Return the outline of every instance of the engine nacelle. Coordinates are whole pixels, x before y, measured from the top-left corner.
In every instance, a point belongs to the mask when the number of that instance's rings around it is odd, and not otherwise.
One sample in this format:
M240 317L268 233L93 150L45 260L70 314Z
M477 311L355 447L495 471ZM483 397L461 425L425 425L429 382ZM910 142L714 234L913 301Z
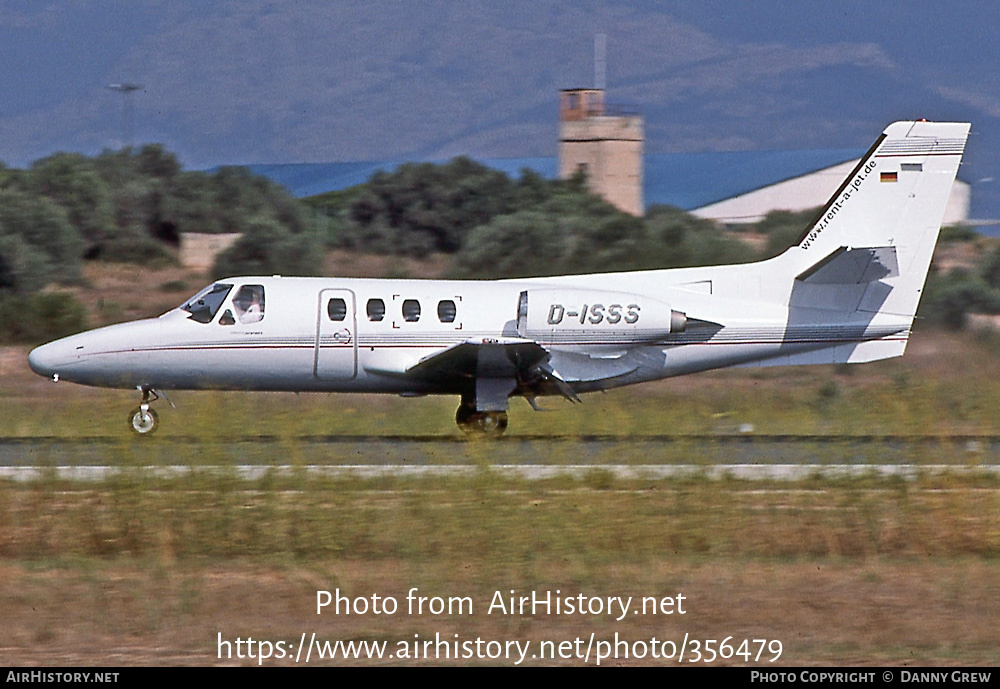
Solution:
M645 343L664 339L671 333L684 332L687 321L686 314L671 309L670 305L647 296L613 291L568 288L541 288L527 290L521 293L518 312L517 328L519 335L543 343L585 345Z

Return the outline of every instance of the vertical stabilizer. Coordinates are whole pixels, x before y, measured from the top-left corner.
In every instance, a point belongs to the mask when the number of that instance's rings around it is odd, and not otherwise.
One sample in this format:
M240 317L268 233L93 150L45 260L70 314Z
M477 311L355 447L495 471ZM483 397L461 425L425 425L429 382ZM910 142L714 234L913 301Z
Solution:
M970 128L969 123L903 122L892 123L824 207L798 244L781 256L797 271L797 281L827 282L827 285L802 285L791 305L843 309L886 314L912 320L922 291L941 224ZM869 277L854 284L868 286L854 304L832 303L826 297L834 294L836 275L849 276L855 274ZM860 265L857 272L844 269L851 263ZM877 273L868 267L873 260L879 261Z

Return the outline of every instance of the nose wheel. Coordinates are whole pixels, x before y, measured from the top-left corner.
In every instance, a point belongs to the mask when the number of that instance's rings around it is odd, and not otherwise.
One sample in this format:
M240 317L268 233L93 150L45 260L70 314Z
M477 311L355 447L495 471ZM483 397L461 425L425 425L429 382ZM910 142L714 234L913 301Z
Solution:
M129 417L129 427L136 433L140 435L148 435L154 433L158 426L158 414L146 404L133 410Z
M130 429L137 434L142 435L150 435L155 432L158 426L158 415L149 405L160 397L152 389L140 388L142 392L142 400L140 406L132 411L129 416L128 424Z

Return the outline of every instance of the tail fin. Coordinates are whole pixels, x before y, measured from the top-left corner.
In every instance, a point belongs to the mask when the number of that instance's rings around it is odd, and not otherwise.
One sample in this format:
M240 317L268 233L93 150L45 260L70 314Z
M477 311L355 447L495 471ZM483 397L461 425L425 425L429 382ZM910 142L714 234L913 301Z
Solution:
M892 123L828 202L797 245L788 250L786 257L798 272L792 306L832 307L829 298L835 285L869 285L852 310L889 314L913 321L970 127L968 123L905 122ZM841 302L838 309L850 306Z

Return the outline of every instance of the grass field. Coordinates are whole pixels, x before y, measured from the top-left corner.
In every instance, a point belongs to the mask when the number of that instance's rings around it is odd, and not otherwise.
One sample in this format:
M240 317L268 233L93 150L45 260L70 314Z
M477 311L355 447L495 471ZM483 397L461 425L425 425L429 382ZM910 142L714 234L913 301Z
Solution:
M324 639L382 640L392 645L441 634L449 639L526 640L625 639L768 639L782 642L781 664L994 664L1000 660L995 633L1000 606L1000 519L997 485L953 479L909 481L814 481L791 485L693 479L682 481L619 481L603 476L535 482L506 479L485 468L467 479L325 480L305 476L245 482L224 473L197 473L180 482L133 474L98 484L69 484L54 480L0 487L0 547L5 595L0 606L6 636L0 654L3 663L217 663L217 638L298 639L303 632ZM686 597L686 615L558 615L539 610L518 614L487 613L494 597L558 591L567 596ZM317 591L337 591L351 599L394 598L402 609L412 587L427 597L469 597L468 614L315 614ZM652 659L618 658L625 663L652 663Z
M301 465L296 438L309 434L453 436L455 399L228 393L176 393L174 410L161 401L159 447L184 439L179 461L190 466L223 465L221 471L196 470L184 480L157 478L125 429L125 415L138 402L135 392L95 390L44 381L27 371L24 347L0 351L0 437L122 437L120 449L110 445L106 461L133 469L103 482L71 483L47 476L33 483L0 482L1 664L257 664L252 658L218 658L219 639L299 642L300 637L389 643L390 649L430 639L504 641L558 642L627 640L629 658L605 659L602 664L678 664L651 656L652 640L713 639L781 641L780 665L980 665L1000 663L996 632L1000 603L1000 488L987 476L761 482L729 480L621 480L597 469L581 477L524 482L490 470L497 446L484 443L461 450L479 469L466 477L411 479L325 478L301 472L246 481L225 468L234 461L217 450L249 418L260 434L275 436L273 464ZM732 434L751 425L757 434L999 434L1000 386L994 381L1000 350L994 338L919 330L903 359L861 366L742 370L694 376L585 397L583 406L548 400L548 414L514 402L509 433L539 435ZM494 597L559 591L563 597L685 597L686 614L564 614L487 612ZM316 613L317 590L337 591L350 598L393 597L401 608L393 615ZM469 597L472 612L414 615L406 612L406 593L413 588L426 597ZM513 664L508 658L393 658L359 664L451 662ZM709 451L706 444L678 443L672 455L678 463L698 464ZM948 458L949 445L911 462L976 464L975 451ZM579 657L530 657L526 664L584 664ZM553 448L550 463L572 463L572 444ZM645 458L615 455L608 462L642 462ZM745 655L711 662L747 665ZM365 451L374 459L382 451L377 443ZM756 663L772 667L766 651ZM294 664L274 657L266 665Z

